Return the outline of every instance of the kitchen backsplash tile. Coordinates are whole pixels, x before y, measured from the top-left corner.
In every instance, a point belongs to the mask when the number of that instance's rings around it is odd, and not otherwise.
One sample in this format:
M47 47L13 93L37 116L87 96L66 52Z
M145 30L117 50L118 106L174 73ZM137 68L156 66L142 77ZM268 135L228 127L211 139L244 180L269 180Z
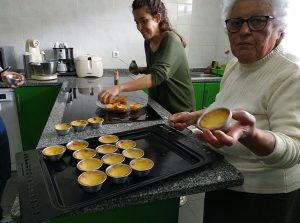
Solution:
M117 59L113 59L111 55L113 50L119 50L121 58L129 63L134 58L139 65L145 65L145 60L143 38L136 28L131 9L132 0L87 0L83 1L79 0L1 0L0 15L0 46L14 46L17 59L17 64L19 69L23 68L22 57L25 47L26 39L38 39L41 43L41 49L47 52L47 58L51 58L53 44L56 42L67 42L69 46L74 48L74 57L87 53L94 54L103 58L104 68L127 68L127 65ZM186 50L191 68L209 66L212 60L219 60L223 57L224 49L227 49L229 44L220 19L220 0L165 0L166 6L168 10L168 14L172 25L178 32L184 36L188 43Z

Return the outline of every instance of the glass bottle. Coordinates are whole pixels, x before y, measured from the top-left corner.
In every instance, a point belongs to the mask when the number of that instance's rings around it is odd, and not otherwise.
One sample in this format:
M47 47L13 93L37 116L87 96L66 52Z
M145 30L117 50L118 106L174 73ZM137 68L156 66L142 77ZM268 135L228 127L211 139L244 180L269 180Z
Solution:
M113 73L114 81L114 85L118 85L119 83L119 71L118 70L114 70Z

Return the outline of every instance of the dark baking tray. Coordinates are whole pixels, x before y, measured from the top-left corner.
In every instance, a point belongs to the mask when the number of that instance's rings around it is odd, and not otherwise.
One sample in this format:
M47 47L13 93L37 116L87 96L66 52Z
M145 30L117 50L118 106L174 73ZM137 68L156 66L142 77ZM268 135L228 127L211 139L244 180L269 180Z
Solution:
M137 147L143 149L145 153L145 157L152 159L155 164L149 175L145 177L137 177L132 173L126 183L117 185L107 180L99 192L93 193L88 193L83 190L77 182L77 178L79 174L76 168L76 163L70 154L66 153L62 161L52 163L44 160L40 150L22 153L17 159L18 167L18 176L19 182L25 181L28 184L32 184L33 189L29 189L34 194L40 194L46 192L38 192L42 186L46 188L47 193L42 195L46 198L37 199L37 196L30 196L28 193L28 188L23 186L19 187L20 193L22 215L26 209L22 210L30 198L36 201L33 206L37 203L41 202L36 209L41 209L47 203L48 214L54 209L51 217L74 210L90 205L99 201L113 197L142 187L147 185L167 178L202 166L222 158L222 156L211 150L204 144L181 133L165 125L158 125L150 127L116 134L121 139L132 139L137 143ZM95 148L100 144L97 138L88 139L89 144L89 148ZM27 156L28 161L25 160ZM30 170L28 172L28 165Z

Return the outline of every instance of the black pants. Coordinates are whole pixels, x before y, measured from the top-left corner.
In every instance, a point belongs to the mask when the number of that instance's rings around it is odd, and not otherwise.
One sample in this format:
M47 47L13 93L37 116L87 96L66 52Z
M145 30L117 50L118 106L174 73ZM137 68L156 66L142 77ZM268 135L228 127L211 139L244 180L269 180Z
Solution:
M0 178L0 201L1 203L3 193L6 185L7 180L1 180ZM0 221L3 217L3 210L0 204Z
M0 116L0 219L2 219L3 211L1 206L1 202L2 196L7 180L10 178L11 174L11 173L10 152L8 138L3 121L2 120Z
M204 206L204 216L203 223L300 223L300 189L289 193L275 194L257 194L238 192L227 190L223 190L210 192L206 192Z

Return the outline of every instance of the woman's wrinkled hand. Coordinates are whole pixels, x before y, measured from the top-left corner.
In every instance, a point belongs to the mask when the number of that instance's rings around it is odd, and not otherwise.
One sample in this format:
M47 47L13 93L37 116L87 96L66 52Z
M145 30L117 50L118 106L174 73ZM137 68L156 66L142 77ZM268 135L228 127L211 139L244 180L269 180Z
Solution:
M234 145L237 141L241 141L245 139L255 139L254 134L256 126L256 120L254 116L249 113L245 111L233 111L232 116L234 120L234 121L225 132L224 132L220 130L215 130L211 131L206 129L202 130L196 130L194 131L194 135L201 140L206 142L213 146L213 147L218 148L225 146L230 146Z
M4 83L7 87L16 88L23 85L25 81L25 78L23 74L15 72L10 71L6 71L1 74L1 77ZM16 84L12 84L7 81L7 76L9 75L13 75L19 78L19 80Z
M100 92L99 92L98 96L98 100L102 103L104 104L108 104L109 103L111 98L120 94L121 90L119 85L115 85L117 86L112 86L114 87L104 89Z
M198 116L195 116L193 113L189 112L179 112L181 113L177 113L170 116L168 120L170 126L181 131L182 130L189 126L194 124L197 122Z

